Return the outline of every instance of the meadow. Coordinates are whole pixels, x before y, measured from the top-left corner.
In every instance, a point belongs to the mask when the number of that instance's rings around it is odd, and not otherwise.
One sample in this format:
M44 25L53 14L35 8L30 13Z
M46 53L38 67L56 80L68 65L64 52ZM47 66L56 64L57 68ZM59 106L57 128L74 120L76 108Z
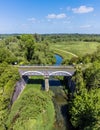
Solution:
M63 57L65 58L66 56L66 59L69 59L73 57L73 56L76 57L81 57L87 54L91 54L95 52L97 49L97 48L100 44L97 42L91 42L77 41L70 41L66 42L63 42L51 43L51 48L55 53L59 54Z

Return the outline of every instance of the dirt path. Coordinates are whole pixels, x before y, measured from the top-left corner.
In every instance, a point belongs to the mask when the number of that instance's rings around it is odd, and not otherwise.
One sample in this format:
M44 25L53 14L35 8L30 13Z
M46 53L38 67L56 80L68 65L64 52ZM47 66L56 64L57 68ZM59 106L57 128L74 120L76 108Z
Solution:
M70 54L75 57L79 57L78 56L70 52L59 49L56 48L56 50L58 50L67 54Z

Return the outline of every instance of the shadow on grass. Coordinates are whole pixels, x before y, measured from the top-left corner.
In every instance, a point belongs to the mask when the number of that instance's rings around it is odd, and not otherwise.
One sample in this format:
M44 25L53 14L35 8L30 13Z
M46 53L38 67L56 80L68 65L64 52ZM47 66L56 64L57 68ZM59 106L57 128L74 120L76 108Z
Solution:
M27 84L43 84L44 80L39 78L40 79L29 79Z

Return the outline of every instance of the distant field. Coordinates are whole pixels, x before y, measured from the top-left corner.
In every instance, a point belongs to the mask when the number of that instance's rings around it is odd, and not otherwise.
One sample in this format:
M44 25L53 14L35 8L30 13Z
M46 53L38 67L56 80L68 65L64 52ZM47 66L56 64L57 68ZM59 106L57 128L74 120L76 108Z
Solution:
M52 43L51 45L51 49L55 51L53 52L58 52L59 55L60 53L60 49L61 51L61 55L66 56L66 54L69 58L72 57L74 55L79 56L79 57L85 55L86 54L90 54L96 51L98 45L100 45L100 43L94 42L86 42L78 41L80 42L76 41L75 42L73 41L69 42L65 42L57 43ZM73 55L72 54L69 53L73 53Z

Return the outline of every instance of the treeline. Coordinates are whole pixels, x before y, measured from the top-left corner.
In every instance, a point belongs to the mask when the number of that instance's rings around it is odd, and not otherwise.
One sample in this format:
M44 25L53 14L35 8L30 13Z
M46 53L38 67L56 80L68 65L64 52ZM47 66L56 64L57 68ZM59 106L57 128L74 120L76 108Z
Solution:
M14 88L16 83L20 76L19 75L17 68L10 66L5 63L1 64L0 65L0 130L5 130L6 128L6 127L5 123L8 117L10 111L11 103L12 96L15 88Z
M72 41L77 41L92 42L100 42L100 35L98 34L44 34L46 35L42 35L42 39L45 39L52 43L60 42L64 42L65 40L65 42Z
M98 46L100 42L100 35L98 34L41 34L43 35L35 34L15 34L13 35L0 35L1 39L0 40L0 63L2 63L4 61L8 63L9 64L18 64L22 65L27 64L34 64L47 65L45 64L51 65L55 63L54 50L53 52L50 48L51 43L59 43L63 42L66 43L66 47L68 42L69 43L72 41L77 42L81 41L86 42L98 42ZM81 62L86 62L84 63L91 61L93 58L91 60L91 55L88 54L83 57L79 57L79 58L74 57L69 61L64 58L63 64L71 64ZM94 59L95 59L95 55L94 55Z
M5 62L9 63L10 64L39 64L43 65L47 64L51 65L49 64L54 64L55 62L55 58L53 53L50 49L49 44L46 40L43 41L39 40L38 35L22 34L24 35L13 36L9 36L8 38L8 36L3 39L0 40L0 63Z

